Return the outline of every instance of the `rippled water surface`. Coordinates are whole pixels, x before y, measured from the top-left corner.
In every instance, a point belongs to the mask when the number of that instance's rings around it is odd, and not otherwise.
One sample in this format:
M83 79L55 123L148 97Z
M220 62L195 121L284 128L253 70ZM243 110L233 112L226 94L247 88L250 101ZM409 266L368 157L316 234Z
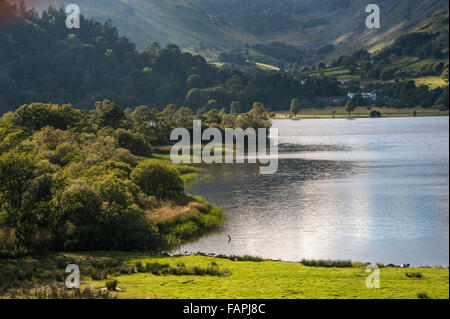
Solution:
M279 128L280 158L278 173L261 177L257 168L250 165L234 164L211 169L211 178L200 182L188 188L187 192L200 195L225 210L227 222L222 231L181 247L180 251L243 255L247 254L276 259L296 261L306 258L349 259L356 261L364 261L388 263L409 263L415 265L449 265L449 126L448 117L394 118L348 120L344 119L274 120L273 127ZM228 245L228 234L233 238Z

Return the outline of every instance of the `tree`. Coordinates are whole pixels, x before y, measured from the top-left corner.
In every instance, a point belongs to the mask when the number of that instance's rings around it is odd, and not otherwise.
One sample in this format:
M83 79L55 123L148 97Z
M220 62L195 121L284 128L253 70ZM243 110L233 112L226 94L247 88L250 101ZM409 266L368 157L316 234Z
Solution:
M26 192L30 186L30 182L35 176L35 170L36 168L34 164L35 160L31 154L15 151L11 151L0 155L0 193L10 208L17 210L22 208L23 199Z
M178 127L190 129L192 128L193 124L194 115L192 110L188 107L181 107L181 108L177 110L173 117L173 120L176 126Z
M230 108L230 113L235 114L240 114L242 112L241 105L239 101L232 101Z
M121 108L108 100L104 100L103 102L96 102L95 118L97 123L100 127L109 126L113 128L118 128L123 125L122 121L125 120L125 115Z
M33 195L39 195L42 190L37 183L32 183L36 176L36 167L34 164L35 160L31 154L14 151L10 151L0 156L0 200L5 202L4 208L7 213L6 218L6 224L13 229L19 244L28 247L38 244L32 240L38 227L38 213L43 211L42 207L37 213L34 209L37 205L40 198ZM37 197L35 202L32 197Z
M165 200L177 200L181 199L184 193L184 186L177 169L151 160L141 162L132 172L131 177L132 181L147 195L154 196L158 199Z
M351 117L351 113L355 110L357 106L355 101L354 98L350 99L346 104L345 110L349 113L349 117Z
M115 134L119 145L121 147L129 150L132 154L140 156L150 156L152 152L151 146L146 142L144 138L138 135L126 130L122 129L118 129Z
M299 112L300 112L301 108L301 106L299 100L297 98L293 98L291 102L290 109L290 113L294 115L296 117Z

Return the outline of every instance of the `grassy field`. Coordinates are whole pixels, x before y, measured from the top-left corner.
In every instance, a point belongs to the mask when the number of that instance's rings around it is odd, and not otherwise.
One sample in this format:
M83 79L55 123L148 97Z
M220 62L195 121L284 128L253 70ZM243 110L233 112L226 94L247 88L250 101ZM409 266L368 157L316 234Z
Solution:
M280 71L280 67L279 69L278 67L267 64L256 62L255 61L255 65L260 68L264 70L275 71Z
M427 85L429 88L434 89L438 87L444 87L448 85L448 84L443 78L435 76L426 76L422 77L411 79L415 81L416 86L423 85Z
M418 299L420 294L430 298L449 299L449 270L440 268L417 268L413 269L391 268L380 268L380 289L368 289L365 284L367 276L364 265L345 268L306 267L300 263L272 261L235 261L220 258L196 256L166 257L135 253L109 252L93 252L95 253L49 255L44 257L29 257L17 260L0 260L0 268L11 273L15 267L21 270L28 269L36 274L27 276L36 284L44 284L43 278L63 277L66 263L79 263L82 279L82 287L91 286L97 291L106 286L106 281L117 280L121 292L114 292L117 298L157 299L162 298L172 299L185 298L189 299L242 298L257 299L274 299L287 298L291 299L326 298L373 299L397 298ZM93 281L92 277L98 267L115 264L118 268L109 272L108 277ZM160 272L156 266L169 267L183 271ZM183 275L194 268L196 274ZM209 275L203 272L210 268ZM120 259L120 264L112 262ZM3 297L8 297L8 293L3 293Z
M449 111L440 111L436 108L425 109L420 107L399 109L393 108L387 108L373 107L369 110L365 107L359 107L352 113L352 117L363 118L370 117L370 112L374 110L382 112L382 117L412 117L415 110L417 117L426 116L449 116ZM345 111L345 107L328 107L321 109L303 109L297 116L297 118L333 118L333 110L335 113L335 118L344 118L348 117L348 113ZM278 111L274 114L276 119L281 119L288 118L289 114L289 111Z

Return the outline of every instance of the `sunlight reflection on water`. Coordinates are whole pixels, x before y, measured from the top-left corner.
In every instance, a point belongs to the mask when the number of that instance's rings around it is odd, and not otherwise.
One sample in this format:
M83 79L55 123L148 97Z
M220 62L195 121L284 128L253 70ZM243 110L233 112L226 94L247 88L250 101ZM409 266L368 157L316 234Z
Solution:
M181 247L180 251L262 256L268 258L296 261L307 258L351 259L355 261L365 261L389 263L410 263L414 265L448 265L449 165L449 129L447 117L437 118L396 118L344 120L322 119L293 121L287 120L276 120L273 125L279 129L280 151L279 171L274 175L260 176L254 166L237 164L218 167L211 171L212 177L209 182L201 182L188 188L187 192L200 195L227 211L227 222L222 231ZM229 245L227 234L231 235L232 241Z

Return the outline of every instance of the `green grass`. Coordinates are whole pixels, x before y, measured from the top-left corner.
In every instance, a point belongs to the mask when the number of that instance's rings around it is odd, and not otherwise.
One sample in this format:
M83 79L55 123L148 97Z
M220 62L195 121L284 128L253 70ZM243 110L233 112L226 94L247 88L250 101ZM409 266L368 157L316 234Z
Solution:
M321 75L329 77L333 77L340 76L349 75L350 71L351 70L345 69L343 69L339 67L330 67L332 68L328 68L311 71L311 72L307 74L310 76L321 76Z
M254 299L283 298L301 299L316 298L344 298L355 299L366 298L370 299L399 298L415 299L420 298L432 298L449 299L449 270L439 268L414 268L410 269L392 268L380 268L380 289L368 289L365 283L368 274L363 266L339 268L333 267L308 267L299 263L262 260L258 258L253 261L238 261L222 258L195 256L170 257L151 255L143 253L108 252L91 252L93 253L57 254L45 256L0 260L1 268L15 273L26 269L32 274L28 276L35 285L46 283L44 278L64 278L65 263L79 263L82 279L82 289L91 286L97 291L115 281L122 292L117 292L117 298L159 299L163 298L172 299L185 298L189 299L242 298ZM90 276L91 269L103 269L108 277L101 280L93 280ZM420 272L422 277L409 278L405 273ZM23 286L26 279L22 279Z
M448 63L448 60L442 59L424 59L418 61L414 63L408 63L403 66L399 65L395 65L401 68L399 69L401 70L417 72L420 72L426 69L433 69L433 66L441 62L446 63Z
M280 67L279 69L278 67L267 64L256 62L255 61L255 65L260 68L264 70L275 71L280 71Z
M443 78L436 76L425 76L423 77L422 77L411 79L415 82L416 86L423 85L427 85L430 89L434 89L438 87L444 87L448 85L448 84Z
M160 234L169 247L174 247L182 243L196 239L202 235L213 232L220 228L224 221L224 211L212 205L199 196L194 196L194 200L198 201L198 205L190 207L187 211L180 214L170 211L170 208L166 208L169 217L157 219L156 223L159 229Z
M364 268L307 267L299 263L268 261L255 262L249 261L234 261L209 257L194 256L176 257L152 257L134 254L119 254L126 259L135 261L168 263L172 265L183 263L190 266L206 267L214 261L220 268L230 269L231 275L224 277L202 276L157 276L146 274L121 275L113 278L118 280L125 292L119 294L118 298L251 298L397 298L417 298L419 294L425 294L433 298L449 298L449 269L419 269L424 274L423 278L409 278L405 276L406 269L392 268L380 268L380 289L368 289L365 284L367 274ZM89 282L95 287L103 287L105 282Z

